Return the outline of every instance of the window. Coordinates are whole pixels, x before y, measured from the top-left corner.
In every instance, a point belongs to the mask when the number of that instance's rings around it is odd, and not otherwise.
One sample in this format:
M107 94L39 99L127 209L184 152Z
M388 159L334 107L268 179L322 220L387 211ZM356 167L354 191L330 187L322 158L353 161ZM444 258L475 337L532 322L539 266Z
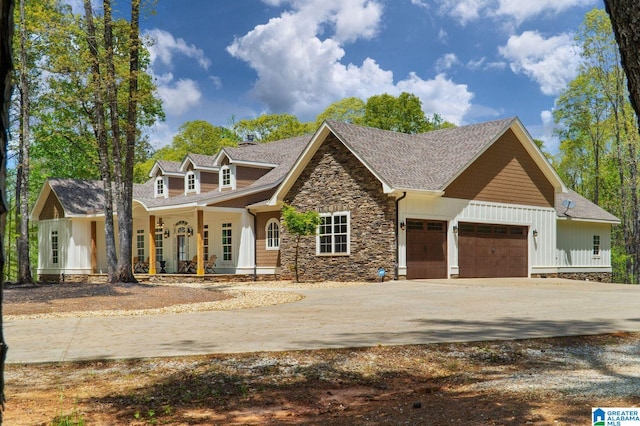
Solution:
M194 172L192 171L188 171L185 177L186 183L186 191L189 192L195 192L197 191L196 184L196 176Z
M143 262L144 260L145 249L144 244L144 230L140 229L138 229L136 235L136 245L138 261Z
M232 242L232 223L222 223L222 241L223 261L232 261L232 250L233 249Z
M598 235L594 235L593 238L593 256L600 256L600 236Z
M55 231L51 231L51 247L52 263L54 264L58 264L59 260L59 253L58 236L58 232L56 229Z
M220 188L230 188L235 189L234 166L225 165L221 167L220 172Z
M155 231L155 241L156 261L159 261L158 262L163 260L163 228L156 228Z
M162 177L158 177L156 178L155 187L155 196L157 197L161 197L165 196L165 185L164 178Z
M279 233L279 221L276 219L271 219L267 222L266 229L266 250L275 250L279 249L279 244L280 240Z
M350 254L350 216L349 212L334 212L336 213L321 214L321 222L319 226L317 241L317 254Z

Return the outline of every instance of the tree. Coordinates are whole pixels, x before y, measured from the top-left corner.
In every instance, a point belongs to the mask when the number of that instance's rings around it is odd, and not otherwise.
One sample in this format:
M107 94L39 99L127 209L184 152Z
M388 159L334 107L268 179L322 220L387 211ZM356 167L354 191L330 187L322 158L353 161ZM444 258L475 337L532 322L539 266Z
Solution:
M195 120L183 123L180 127L177 134L173 139L171 145L163 147L157 150L151 158L145 162L137 162L135 166L135 182L141 183L148 180L148 174L156 160L178 161L182 161L187 154L215 155L223 146L236 146L240 138L231 130L225 127L219 126L214 126L208 122L203 120Z
M330 105L321 113L316 118L315 127L317 128L321 125L323 121L329 119L354 124L362 124L364 120L365 110L365 103L362 99L355 97L350 97L335 102Z
M26 42L27 35L25 5L25 0L20 0L19 8L20 34L19 50L20 54L20 68L19 72L20 80L20 137L20 146L18 160L18 173L16 181L16 200L19 201L19 206L16 210L16 222L18 226L17 256L18 266L17 283L32 283L29 238L29 156L30 134L29 81L28 80Z
M370 97L366 103L362 124L371 127L387 130L411 134L421 133L441 128L453 127L451 123L444 122L440 116L435 113L431 120L427 118L422 110L422 105L420 100L417 96L403 91L397 98L389 94L375 95Z
M288 232L295 236L296 240L295 245L294 268L295 272L295 279L297 283L299 281L298 258L299 242L302 237L307 236L314 235L320 222L320 217L318 213L314 211L303 212L298 212L295 208L289 205L285 204L282 209L283 226L285 227Z
M265 142L274 141L311 133L315 130L310 123L300 123L296 117L290 114L266 114L253 119L241 120L234 125L234 129L237 135L246 141L251 135L256 141Z
M638 123L638 127L640 130L640 35L637 30L640 19L640 10L636 0L604 0L605 8L610 17L613 30L619 49L622 63L627 79L631 102L637 117Z
M6 166L9 123L8 109L11 97L12 46L11 42L13 35L13 0L0 0L0 76L2 99L0 106L0 244L0 270L4 271L5 256L4 247L7 208L6 203L7 196L6 189ZM0 424L2 424L2 415L5 405L4 378L4 367L8 348L4 340L2 314L2 290L4 286L4 274L0 274L0 403L2 410L0 410Z

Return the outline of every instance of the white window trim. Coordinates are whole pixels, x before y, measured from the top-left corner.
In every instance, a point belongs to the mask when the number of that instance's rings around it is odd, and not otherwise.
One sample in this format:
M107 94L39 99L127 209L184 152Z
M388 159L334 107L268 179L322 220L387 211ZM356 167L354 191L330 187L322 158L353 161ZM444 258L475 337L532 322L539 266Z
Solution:
M184 183L185 190L185 194L188 193L194 193L199 194L200 192L200 185L199 172L193 171L188 171L185 175L185 185ZM193 189L189 189L188 181L190 176L193 176L194 182L194 187Z
M592 248L591 252L592 254L592 258L597 259L601 257L602 249L602 239L600 235L596 234L595 233L592 237ZM594 253L594 250L597 245L598 250L598 254ZM595 244L595 240L596 236L598 239L598 244Z
M320 217L327 217L346 216L347 220L347 252L335 252L335 242L333 238L334 233L332 229L332 234L331 253L322 253L320 249L320 227L319 225L316 234L316 256L350 256L351 246L351 228L350 211L335 211L337 212L325 213L320 213ZM332 220L332 227L333 229L333 218Z
M167 180L164 176L160 176L155 179L154 184L154 193L155 197L160 198L167 198L168 196L168 185ZM161 194L158 190L158 184L159 180L163 182L163 191Z
M220 190L227 188L236 189L235 169L235 165L225 165L220 168L219 177L219 186ZM223 184L223 179L224 173L228 170L229 172L229 184Z
M266 250L279 250L280 240L280 224L279 220L275 218L272 218L267 221L265 228L265 246ZM273 224L277 225L278 236L276 240L278 244L271 246L269 244L270 239L269 236L269 227Z

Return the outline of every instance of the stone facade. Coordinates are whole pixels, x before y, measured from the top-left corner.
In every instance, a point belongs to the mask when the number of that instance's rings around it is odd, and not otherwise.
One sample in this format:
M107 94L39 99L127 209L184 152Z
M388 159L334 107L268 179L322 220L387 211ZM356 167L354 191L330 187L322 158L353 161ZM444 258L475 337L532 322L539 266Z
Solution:
M314 210L320 212L348 211L350 215L350 255L316 255L316 236L303 237L300 242L298 261L300 281L317 281L336 280L340 281L379 280L378 269L383 267L387 272L387 277L392 277L395 266L395 223L396 219L395 200L383 193L382 186L378 179L334 136L330 135L321 145L286 196L284 201L300 211ZM281 233L281 275L283 279L295 279L295 241L283 226Z

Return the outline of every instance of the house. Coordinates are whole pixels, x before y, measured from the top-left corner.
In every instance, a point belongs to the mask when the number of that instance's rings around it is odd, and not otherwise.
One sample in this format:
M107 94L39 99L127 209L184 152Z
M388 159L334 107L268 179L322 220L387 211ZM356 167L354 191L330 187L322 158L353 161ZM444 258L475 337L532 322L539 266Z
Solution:
M214 156L188 154L181 163L158 161L151 170L149 182L134 187L134 260L148 265L148 274L175 273L193 259L195 275L203 275L209 258L215 256L215 273L291 278L295 253L294 241L280 223L283 202L303 211L318 210L322 219L316 236L302 239L299 249L299 270L304 280L376 280L381 269L390 277L413 279L426 278L556 276L607 281L611 279L611 228L619 219L565 187L517 117L484 123L411 135L326 120L313 135L263 144L245 143L235 148L224 147ZM69 179L47 179L30 216L39 226L39 248L38 276L44 280L70 279L81 280L106 270L102 183Z

